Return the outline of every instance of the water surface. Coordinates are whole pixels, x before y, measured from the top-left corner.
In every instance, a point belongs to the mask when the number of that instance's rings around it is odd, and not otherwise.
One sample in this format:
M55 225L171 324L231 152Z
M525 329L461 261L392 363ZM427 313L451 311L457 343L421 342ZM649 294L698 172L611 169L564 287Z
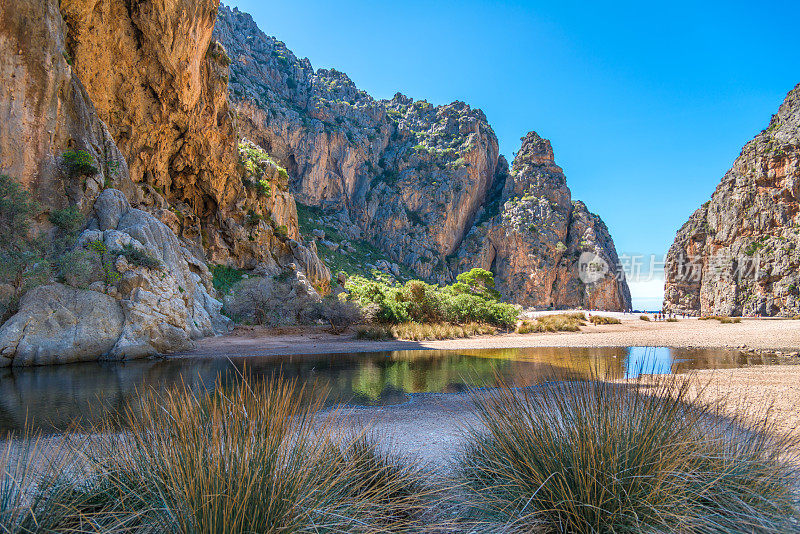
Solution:
M312 388L328 391L329 403L364 405L395 404L407 401L412 394L459 392L471 387L492 387L501 381L514 386L530 386L557 372L572 375L630 376L640 372L677 373L695 369L729 368L778 362L769 358L737 351L632 347L628 348L552 348L402 351L369 353L233 358L183 358L112 363L89 363L21 369L0 369L0 432L23 429L27 422L34 427L49 432L60 432L72 426L87 427L123 411L144 392L150 389L161 391L176 385L184 384L198 391L242 381L243 370L252 381L282 373L283 377L294 378Z

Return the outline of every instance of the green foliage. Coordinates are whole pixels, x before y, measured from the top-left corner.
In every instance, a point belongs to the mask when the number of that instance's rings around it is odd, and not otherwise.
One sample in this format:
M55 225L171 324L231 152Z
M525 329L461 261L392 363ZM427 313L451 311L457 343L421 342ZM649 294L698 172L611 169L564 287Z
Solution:
M76 235L77 233L82 227L85 221L84 215L78 210L77 206L71 206L64 209L52 211L49 216L49 219L51 223L64 233L68 235Z
M485 532L591 532L595 533L672 532L766 533L795 531L798 498L794 493L797 473L793 452L797 439L779 436L769 419L754 425L743 417L724 413L722 407L696 401L696 384L684 377L643 378L623 385L602 380L582 379L555 374L541 378L543 386L532 391L502 388L473 395L478 424L469 429L467 443L461 454L458 473L474 515L485 525Z
M0 175L0 283L10 285L11 293L4 302L0 302L0 321L5 319L16 312L20 297L29 289L46 282L51 275L51 267L46 258L46 247L44 241L39 237L32 235L31 225L33 217L38 210L38 204L30 198L29 193L17 182L7 175Z
M100 268L102 275L102 281L104 282L106 290L114 283L120 279L121 275L116 270L111 259L117 255L108 251L107 246L101 241L97 240L90 242L87 246L88 250L94 253Z
M761 236L758 240L754 241L747 246L743 252L748 256L752 256L761 249L765 247L768 236Z
M643 321L650 322L651 320L650 316L648 315L641 315L640 314L639 319Z
M288 229L286 225L280 225L276 227L275 226L274 232L277 237L284 240L289 238L288 237Z
M272 186L274 185L283 190L287 189L289 177L286 169L280 166L275 159L257 145L246 140L238 144L241 165L248 176L242 178L243 184L248 188L255 189L258 197L266 197L272 194ZM278 173L276 183L272 184L266 176L272 176L273 171Z
M213 277L213 286L219 293L224 294L229 293L233 286L243 279L244 271L231 267L223 265L218 265L210 267Z
M259 222L263 220L263 216L255 211L251 209L249 209L245 218L245 223L249 226L256 226Z
M63 161L68 173L71 177L86 176L91 176L96 175L99 171L95 160L89 153L83 150L71 150L63 153Z
M267 197L271 195L271 186L268 180L262 178L257 180L255 185L256 191L258 196L263 197Z
M129 263L133 265L154 270L159 270L162 266L161 262L155 257L146 251L138 249L129 243L124 245L122 249L113 251L113 255L124 256Z
M396 324L411 322L426 323L434 323L445 322L455 324L463 324L473 322L485 323L502 328L511 328L516 324L519 311L517 307L497 301L495 294L488 290L494 286L493 278L490 272L479 270L483 272L469 272L456 284L444 287L432 285L418 280L412 280L402 285L389 283L383 280L370 280L360 276L352 276L345 285L351 299L362 306L375 305L378 310L376 319L381 322Z

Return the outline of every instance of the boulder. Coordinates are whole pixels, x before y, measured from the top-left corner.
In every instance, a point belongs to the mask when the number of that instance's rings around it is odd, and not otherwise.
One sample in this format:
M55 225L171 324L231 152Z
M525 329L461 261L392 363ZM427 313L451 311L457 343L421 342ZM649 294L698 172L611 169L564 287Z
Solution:
M90 290L82 290L58 284L37 287L29 292L22 299L19 312L0 328L0 367L56 364L98 360L109 357L122 333L126 318L120 303L110 296Z
M79 247L101 240L107 247L120 278L111 285L96 281L87 291L58 284L35 289L26 295L19 312L0 328L0 351L5 365L37 365L103 359L125 360L193 348L193 340L230 331L232 322L221 314L222 303L209 294L211 274L204 262L191 254L164 223L148 213L131 207L121 190L107 189L98 198L89 230L83 232L77 242ZM158 267L140 265L124 256L121 249L127 244L157 260Z

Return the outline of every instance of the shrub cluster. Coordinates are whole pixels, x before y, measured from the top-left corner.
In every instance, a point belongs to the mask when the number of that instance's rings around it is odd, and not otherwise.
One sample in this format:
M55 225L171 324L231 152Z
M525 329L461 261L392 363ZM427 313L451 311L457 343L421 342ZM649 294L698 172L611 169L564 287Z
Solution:
M402 285L390 283L384 279L370 280L360 276L351 276L345 285L351 300L362 306L374 305L377 309L376 320L383 323L398 324L411 322L424 323L442 323L463 324L471 322L484 323L507 329L515 327L520 310L515 306L500 302L494 286L493 274L480 268L458 275L456 283L449 286L432 285L418 280L409 281Z
M597 325L606 325L621 324L621 321L619 319L612 317L596 315L593 315L589 320L592 324Z
M66 167L67 171L71 177L84 176L91 176L96 175L99 171L97 164L93 157L87 151L81 150L71 150L63 153L63 160Z

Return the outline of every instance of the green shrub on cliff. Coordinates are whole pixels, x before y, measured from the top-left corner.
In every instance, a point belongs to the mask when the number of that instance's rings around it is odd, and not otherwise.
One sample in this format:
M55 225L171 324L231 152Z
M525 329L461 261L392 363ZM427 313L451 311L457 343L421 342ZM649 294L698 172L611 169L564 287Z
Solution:
M9 176L0 174L0 287L0 323L15 312L21 297L29 288L46 282L51 274L50 265L46 258L46 249L44 241L39 237L34 235L31 228L32 220L38 209L37 203L31 199L29 193L16 181Z
M455 284L448 286L431 285L419 280L412 280L402 285L389 283L385 280L372 280L359 276L352 276L345 285L351 299L362 306L373 305L377 307L376 321L397 324L410 322L425 323L443 323L464 324L472 322L486 323L503 328L511 328L516 324L519 312L518 308L512 305L499 302L497 293L494 289L493 273L480 269L475 269L459 276Z
M63 161L68 173L71 177L84 176L93 176L99 172L96 162L92 156L87 152L83 150L71 150L63 153Z

